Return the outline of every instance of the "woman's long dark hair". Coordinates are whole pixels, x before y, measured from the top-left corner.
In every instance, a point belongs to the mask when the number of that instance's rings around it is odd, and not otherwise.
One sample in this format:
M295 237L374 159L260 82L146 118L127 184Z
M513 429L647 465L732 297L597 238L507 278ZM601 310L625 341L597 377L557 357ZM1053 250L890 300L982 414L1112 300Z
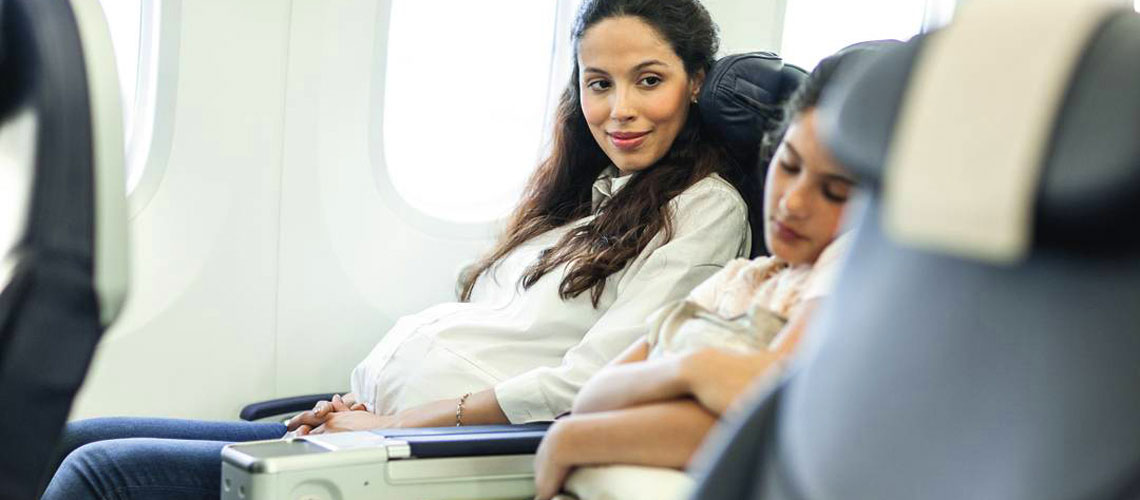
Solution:
M510 216L505 233L490 252L460 276L460 300L469 300L476 281L517 247L538 235L592 214L592 185L610 161L591 134L581 109L577 47L584 33L602 20L623 16L636 17L655 29L682 60L689 79L710 71L718 46L717 28L706 10L697 0L588 0L580 10L573 30L574 72L559 102L550 155L540 165L527 184L520 204ZM643 250L659 232L667 242L674 235L668 201L698 181L727 167L730 161L722 149L710 141L703 129L696 104L690 106L686 123L663 158L652 167L635 175L613 198L602 206L594 219L568 232L525 271L520 284L527 288L560 265L568 265L558 291L564 300L589 290L595 308L601 298L608 276L622 269Z

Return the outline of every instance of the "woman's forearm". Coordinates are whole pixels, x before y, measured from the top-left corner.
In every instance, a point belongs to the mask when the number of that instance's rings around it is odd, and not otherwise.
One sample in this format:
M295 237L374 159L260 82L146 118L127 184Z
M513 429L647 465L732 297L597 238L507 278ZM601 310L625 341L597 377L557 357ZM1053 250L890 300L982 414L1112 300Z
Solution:
M460 397L425 404L403 411L396 415L400 427L442 427L453 426L457 424L457 413ZM463 403L462 420L462 425L480 425L503 424L509 423L508 418L502 410L492 389L487 389L470 395Z
M628 464L682 469L686 467L710 430L718 422L716 417L691 399L680 399L671 401L645 405L613 411L572 416L557 423L547 438L557 440L555 451L559 461L571 466L614 464Z
M633 363L613 365L607 367L591 378L575 397L572 413L579 414L615 410L653 402L670 400L685 396L688 389L685 380L681 376L682 371L677 358L666 358Z

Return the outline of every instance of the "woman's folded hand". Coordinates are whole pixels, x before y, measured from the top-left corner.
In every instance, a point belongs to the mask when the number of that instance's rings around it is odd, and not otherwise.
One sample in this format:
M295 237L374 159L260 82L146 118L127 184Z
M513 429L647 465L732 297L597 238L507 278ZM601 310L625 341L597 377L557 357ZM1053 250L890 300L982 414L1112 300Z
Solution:
M350 393L343 396L334 395L331 401L319 401L313 409L294 416L286 424L287 430L295 435L305 435L325 423L332 414L343 412L363 411L367 409L364 404L358 402L354 394Z
M364 410L356 410L344 412L335 412L328 415L323 424L315 427L308 433L315 434L333 433L399 427L397 418L393 416L380 416Z

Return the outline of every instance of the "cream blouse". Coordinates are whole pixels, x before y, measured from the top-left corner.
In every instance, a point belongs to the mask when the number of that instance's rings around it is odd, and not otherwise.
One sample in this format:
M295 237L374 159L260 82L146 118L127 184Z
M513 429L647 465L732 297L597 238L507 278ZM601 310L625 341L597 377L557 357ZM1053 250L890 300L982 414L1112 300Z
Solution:
M592 306L589 291L564 301L557 292L566 268L556 268L525 290L518 282L528 266L570 229L590 221L593 215L543 234L518 247L476 283L469 303L443 303L400 319L351 374L351 389L377 414L390 414L415 406L493 387L501 408L512 423L551 419L570 409L573 398L586 380L633 342L647 333L646 318L661 306L681 298L732 259L747 255L751 242L745 202L726 180L714 175L699 181L670 201L675 235L666 243L660 233L624 269L609 276L597 307ZM633 177L616 177L617 170L611 166L594 184L595 211Z
M687 298L668 305L652 315L647 340L651 348L649 358L693 352L706 347L715 347L744 353L767 349L779 344L778 335L798 305L811 300L822 298L830 293L850 243L850 236L845 234L832 241L811 265L792 266L778 258L770 256L753 259L737 259L728 263L723 269L693 290Z

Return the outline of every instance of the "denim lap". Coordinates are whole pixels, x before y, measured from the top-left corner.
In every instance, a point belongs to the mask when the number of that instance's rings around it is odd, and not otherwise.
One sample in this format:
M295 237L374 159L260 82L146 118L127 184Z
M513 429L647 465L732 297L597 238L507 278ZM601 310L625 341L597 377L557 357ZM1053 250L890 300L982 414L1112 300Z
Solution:
M281 423L213 422L172 419L140 418L101 418L75 422L68 425L61 441L60 455L66 457L49 484L43 499L68 498L127 498L134 499L167 498L177 499L216 498L220 492L221 450L227 443L280 438L286 430Z

